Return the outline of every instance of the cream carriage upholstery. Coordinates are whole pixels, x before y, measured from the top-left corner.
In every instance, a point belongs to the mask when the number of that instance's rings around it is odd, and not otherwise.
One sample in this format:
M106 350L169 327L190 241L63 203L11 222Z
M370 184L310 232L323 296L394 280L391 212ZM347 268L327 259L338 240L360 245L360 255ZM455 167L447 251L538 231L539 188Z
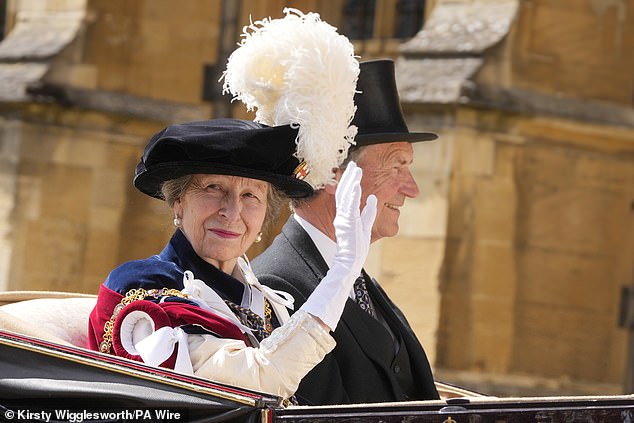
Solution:
M96 303L96 295L57 292L21 291L11 291L7 292L0 292L0 329L18 333L63 344L69 344L87 349L88 321L89 315Z

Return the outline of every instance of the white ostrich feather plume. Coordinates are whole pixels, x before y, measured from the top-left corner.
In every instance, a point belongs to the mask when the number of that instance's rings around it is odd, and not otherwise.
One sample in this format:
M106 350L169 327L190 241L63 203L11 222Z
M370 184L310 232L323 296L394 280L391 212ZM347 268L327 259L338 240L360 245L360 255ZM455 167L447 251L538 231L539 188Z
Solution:
M244 28L239 47L230 55L224 75L223 92L230 92L234 98L243 102L249 111L256 110L256 121L271 126L290 124L299 128L296 153L297 158L306 162L309 172L305 180L315 188L319 188L333 178L332 169L338 167L345 158L357 132L357 127L350 125L356 110L353 99L359 72L359 63L354 54L354 47L346 37L337 33L336 28L321 20L317 13L304 14L296 9L284 8L284 18L257 21Z

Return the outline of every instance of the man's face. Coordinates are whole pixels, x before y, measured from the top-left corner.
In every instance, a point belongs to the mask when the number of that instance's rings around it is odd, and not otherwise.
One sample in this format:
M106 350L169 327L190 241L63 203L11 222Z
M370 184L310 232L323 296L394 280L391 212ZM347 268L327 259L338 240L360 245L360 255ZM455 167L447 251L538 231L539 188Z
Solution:
M405 142L395 142L391 143L377 144L364 147L357 159L357 163L363 170L361 185L363 192L361 204L365 204L366 199L369 194L374 194L377 198L377 213L372 232L372 242L382 238L395 236L399 231L398 221L400 214L400 207L404 205L406 198L416 198L419 194L419 190L410 170L413 159L413 148L411 143Z

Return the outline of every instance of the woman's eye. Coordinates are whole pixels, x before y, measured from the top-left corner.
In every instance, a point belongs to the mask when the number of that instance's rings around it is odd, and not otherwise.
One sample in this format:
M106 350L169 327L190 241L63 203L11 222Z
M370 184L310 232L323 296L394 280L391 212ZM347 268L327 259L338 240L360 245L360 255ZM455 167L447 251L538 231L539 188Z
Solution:
M248 198L252 198L256 199L258 198L257 195L251 192L247 192L243 194L244 196L244 197Z

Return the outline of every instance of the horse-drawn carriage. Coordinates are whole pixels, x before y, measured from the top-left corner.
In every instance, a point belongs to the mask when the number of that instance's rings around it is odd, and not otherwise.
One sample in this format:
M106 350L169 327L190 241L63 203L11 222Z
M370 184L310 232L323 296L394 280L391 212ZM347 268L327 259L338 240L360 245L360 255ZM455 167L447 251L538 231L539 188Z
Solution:
M441 400L412 402L326 406L283 406L281 398L230 386L86 349L85 329L89 312L94 304L95 296L58 293L9 292L0 294L0 420L11 422L109 422L113 421L168 422L402 422L496 422L634 422L634 395L578 397L504 398L490 397L438 382Z

